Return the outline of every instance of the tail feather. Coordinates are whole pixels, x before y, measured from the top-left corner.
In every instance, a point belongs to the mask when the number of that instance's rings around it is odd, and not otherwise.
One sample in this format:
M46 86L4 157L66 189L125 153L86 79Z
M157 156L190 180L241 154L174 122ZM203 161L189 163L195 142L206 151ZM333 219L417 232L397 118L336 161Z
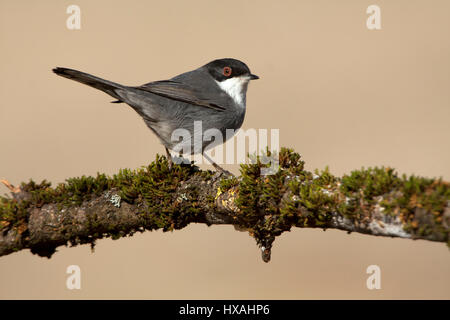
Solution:
M53 72L58 75L66 78L74 80L92 87L100 90L110 95L121 102L121 97L117 94L116 90L125 88L121 85L107 80L102 79L86 73L71 69L58 67L53 69Z

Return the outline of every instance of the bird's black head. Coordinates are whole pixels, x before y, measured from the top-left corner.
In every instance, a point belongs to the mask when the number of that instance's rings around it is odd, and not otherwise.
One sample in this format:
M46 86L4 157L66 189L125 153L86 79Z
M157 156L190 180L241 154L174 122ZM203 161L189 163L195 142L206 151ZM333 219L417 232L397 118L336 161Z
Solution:
M221 82L225 80L230 79L236 77L248 77L248 80L260 79L255 75L251 74L250 70L246 64L238 60L230 58L225 58L212 61L204 66L215 80Z

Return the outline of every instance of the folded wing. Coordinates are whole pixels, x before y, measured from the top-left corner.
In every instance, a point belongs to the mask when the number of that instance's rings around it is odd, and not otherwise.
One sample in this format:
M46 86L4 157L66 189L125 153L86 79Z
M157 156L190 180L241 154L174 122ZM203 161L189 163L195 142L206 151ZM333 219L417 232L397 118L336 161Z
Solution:
M202 93L198 90L187 84L172 80L165 80L161 81L157 81L146 84L135 88L149 92L160 96L194 105L211 109L218 111L224 111L225 108L215 101L207 97L207 94Z

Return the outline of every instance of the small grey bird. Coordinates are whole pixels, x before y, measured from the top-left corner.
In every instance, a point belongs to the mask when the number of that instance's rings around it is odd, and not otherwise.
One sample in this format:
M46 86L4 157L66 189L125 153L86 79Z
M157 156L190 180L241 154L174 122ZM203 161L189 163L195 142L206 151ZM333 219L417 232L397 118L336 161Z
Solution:
M239 60L228 58L213 61L197 69L179 75L167 80L151 82L140 86L126 86L96 77L92 75L71 69L57 67L52 70L56 74L82 83L105 92L116 99L113 103L125 103L132 107L144 120L146 124L158 137L164 146L171 166L172 160L169 150L174 150L178 152L182 149L190 154L201 153L217 170L225 171L203 153L208 149L223 142L231 137L226 130L231 128L235 131L241 127L244 119L246 108L246 92L250 80L259 79L259 77L251 73L247 65ZM195 138L203 135L209 129L215 129L222 134L223 141L216 141L212 139ZM180 143L180 136L173 133L188 133L190 138Z

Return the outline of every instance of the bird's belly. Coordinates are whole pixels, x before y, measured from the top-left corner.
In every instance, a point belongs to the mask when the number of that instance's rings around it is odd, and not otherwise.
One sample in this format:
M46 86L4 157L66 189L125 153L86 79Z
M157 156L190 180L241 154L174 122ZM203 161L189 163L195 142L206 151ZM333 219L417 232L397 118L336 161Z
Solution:
M244 115L232 115L226 114L218 115L216 114L212 116L194 117L190 116L176 121L173 119L152 124L152 128L159 137L162 143L168 148L179 153L181 150L183 154L193 154L202 153L206 150L222 144L227 140L231 138L242 125Z

